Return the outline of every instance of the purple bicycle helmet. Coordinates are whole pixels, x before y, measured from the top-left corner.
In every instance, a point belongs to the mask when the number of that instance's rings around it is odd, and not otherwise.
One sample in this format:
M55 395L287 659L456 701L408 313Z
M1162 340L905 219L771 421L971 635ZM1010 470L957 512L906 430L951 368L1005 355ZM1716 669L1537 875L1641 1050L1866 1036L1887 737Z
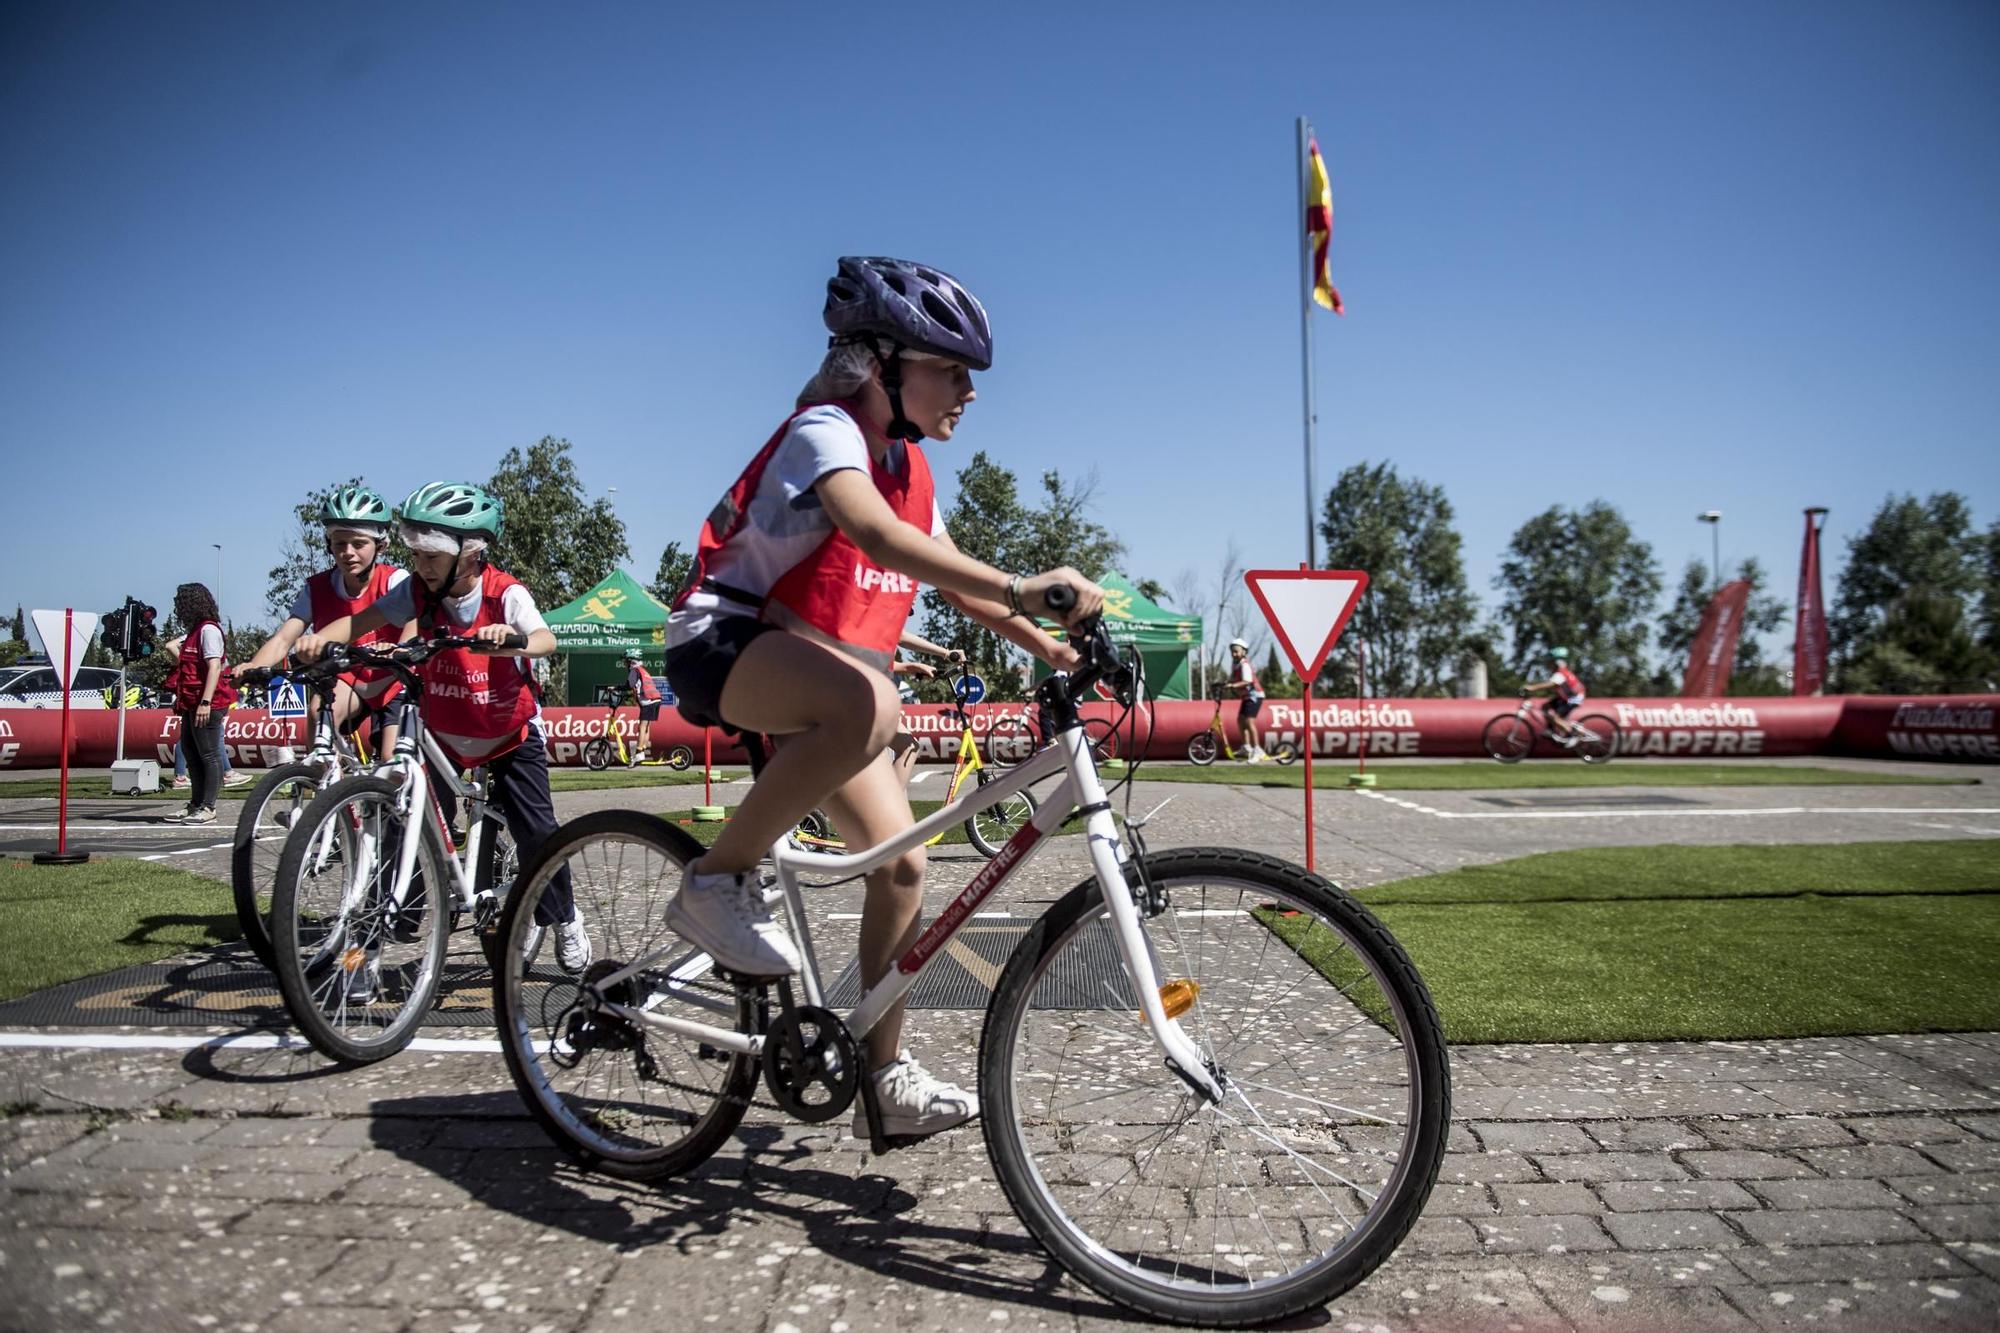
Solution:
M889 258L847 256L838 261L838 274L828 282L824 321L836 341L868 341L881 336L903 347L956 360L977 371L990 370L992 355L991 331L983 306L949 274L912 262Z

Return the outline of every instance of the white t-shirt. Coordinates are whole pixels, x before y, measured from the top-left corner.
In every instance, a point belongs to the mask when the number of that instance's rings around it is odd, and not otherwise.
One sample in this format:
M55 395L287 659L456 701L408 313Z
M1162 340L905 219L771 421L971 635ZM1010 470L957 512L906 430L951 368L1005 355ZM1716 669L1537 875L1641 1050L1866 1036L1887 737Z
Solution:
M309 585L302 585L288 612L288 617L299 620L308 627L313 625L313 617ZM389 576L389 590L393 591L409 578L408 571L392 567ZM344 594L344 582L336 571L335 577L336 589Z
M515 583L502 594L502 612L506 624L524 636L548 626L526 585ZM416 597L417 584L405 577L373 604L393 626L401 626L417 616ZM482 594L481 584L476 581L471 591L461 597L444 599L440 624L448 633L466 633L477 615ZM492 689L505 689L504 664L511 663L521 680L533 680L533 660L523 655L495 655L490 658L490 668L494 674ZM460 755L474 757L495 743L489 739L458 736L432 728L439 739ZM543 730L539 702L530 724L539 735Z
M218 626L211 622L201 626L198 648L200 656L203 660L225 657L225 638Z
M670 649L699 636L715 619L731 616L759 617L763 599L786 572L811 555L835 528L813 487L824 476L843 469L870 472L870 451L861 430L846 412L829 404L798 414L766 465L741 527L711 559L706 575L712 581L757 599L749 602L696 588L668 619L665 642ZM780 607L771 607L770 619L886 670L891 657L842 643L798 623ZM882 461L898 472L905 466L905 447L897 442ZM929 532L935 538L946 531L934 497Z

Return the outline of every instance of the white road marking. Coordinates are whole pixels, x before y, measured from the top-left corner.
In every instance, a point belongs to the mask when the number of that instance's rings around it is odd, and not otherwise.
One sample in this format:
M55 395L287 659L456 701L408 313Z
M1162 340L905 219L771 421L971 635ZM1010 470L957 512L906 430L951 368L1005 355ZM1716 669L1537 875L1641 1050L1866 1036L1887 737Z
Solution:
M182 1050L204 1048L311 1050L310 1042L291 1033L233 1033L219 1036L109 1033L57 1033L0 1031L0 1048L89 1049L137 1049ZM497 1054L503 1049L496 1040L450 1040L418 1037L410 1043L409 1049L436 1053Z
M1797 806L1746 808L1707 807L1660 809L1626 809L1535 811L1445 811L1367 789L1357 789L1357 794L1416 812L1444 819L1576 819L1626 817L1720 817L1786 815L2000 815L2000 807L1929 808L1909 807L1809 807Z
M133 834L141 835L154 834L183 835L189 831L187 826L166 824L152 825L118 824L83 824L73 822L67 825L67 832L74 834L79 832ZM59 825L29 825L0 822L0 837L12 832L58 832Z

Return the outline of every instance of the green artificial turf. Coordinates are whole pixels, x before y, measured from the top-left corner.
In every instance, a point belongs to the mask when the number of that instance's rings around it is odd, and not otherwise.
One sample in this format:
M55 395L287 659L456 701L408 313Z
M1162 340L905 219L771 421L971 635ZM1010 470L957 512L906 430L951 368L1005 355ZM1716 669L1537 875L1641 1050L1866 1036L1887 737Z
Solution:
M38 866L24 859L0 859L0 918L6 921L7 948L0 949L0 1001L72 979L240 938L229 887L214 880L154 863L102 857L74 866Z
M1722 763L1709 764L1657 763L1638 760L1591 766L1570 759L1504 765L1493 763L1369 765L1375 789L1387 791L1635 787L1929 785L1973 785L1983 781L1979 776L1941 777L1809 767ZM1304 787L1304 765L1220 763L1203 768L1180 762L1153 761L1140 765L1138 780L1293 788ZM1316 761L1313 781L1316 790L1344 789L1352 761Z
M1377 886L1356 894L1400 940L1428 984L1452 1042L1522 1042L1750 1039L2000 1028L2000 990L1992 980L2000 947L2000 842L1986 840L1812 845L1617 848L1552 853ZM1340 980L1351 959L1307 949L1306 957ZM1297 936L1308 919L1263 916L1280 937Z

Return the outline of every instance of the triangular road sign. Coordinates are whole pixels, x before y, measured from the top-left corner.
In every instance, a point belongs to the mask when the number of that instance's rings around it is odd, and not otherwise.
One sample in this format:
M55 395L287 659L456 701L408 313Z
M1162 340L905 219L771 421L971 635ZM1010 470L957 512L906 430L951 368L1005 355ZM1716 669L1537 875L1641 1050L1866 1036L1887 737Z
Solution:
M62 687L66 692L71 686L76 670L82 665L85 652L100 620L99 613L71 611L67 612L70 628L69 652L66 665L64 647L65 609L34 609L30 614L33 625L54 670L59 677L68 666L70 678L62 680Z
M1246 571L1245 580L1287 656L1308 687L1317 676L1370 580L1366 572L1293 569Z

